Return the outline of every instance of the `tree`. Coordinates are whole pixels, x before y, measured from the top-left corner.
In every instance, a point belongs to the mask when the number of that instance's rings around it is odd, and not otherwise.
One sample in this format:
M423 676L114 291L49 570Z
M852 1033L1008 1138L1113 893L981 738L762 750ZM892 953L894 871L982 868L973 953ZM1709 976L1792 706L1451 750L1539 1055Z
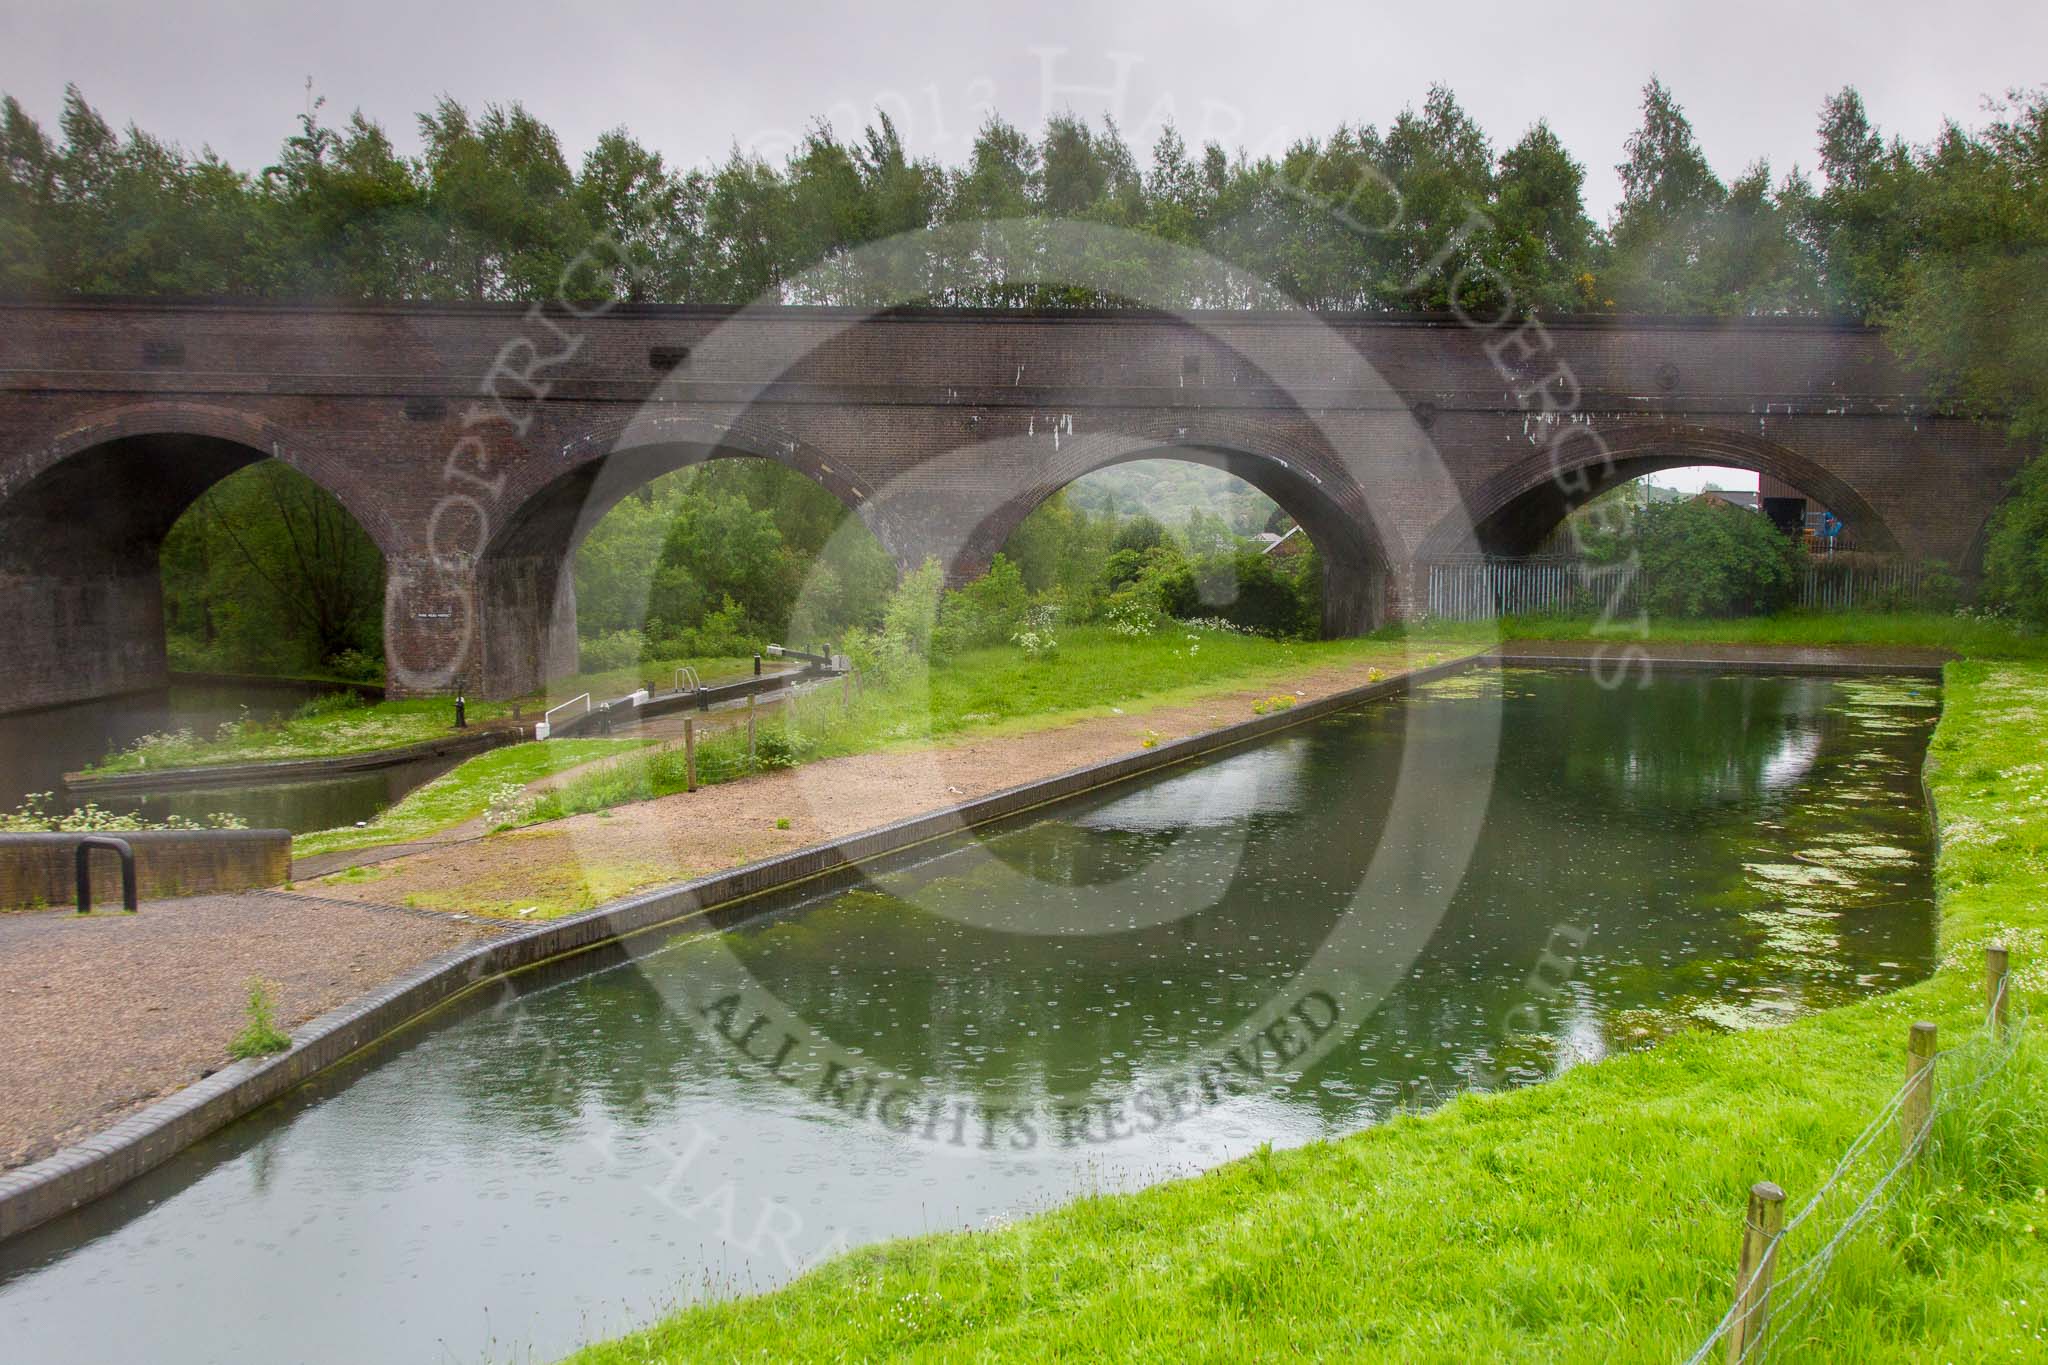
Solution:
M1684 617L1717 617L1770 613L1790 603L1805 565L1801 547L1762 515L1714 497L1702 496L1681 501L1648 505L1635 516L1636 545L1642 567L1643 603L1651 614Z
M1653 78L1644 89L1642 125L1626 140L1626 159L1616 167L1624 193L1612 227L1611 293L1625 308L1642 311L1693 311L1702 305L1692 271L1700 259L1711 217L1726 198L1726 190L1708 164L1685 113L1661 81Z
M1994 517L1986 546L1984 595L1991 602L2005 607L2035 627L2048 627L2048 456L2038 456L2023 469L2012 494Z
M381 658L383 561L376 547L335 498L287 465L264 460L227 477L203 494L170 529L160 555L164 573L166 628L173 650L207 666L231 671L290 672L321 668L348 651Z
M1597 301L1593 268L1597 231L1583 204L1584 168L1570 156L1548 124L1540 121L1501 157L1494 217L1498 260L1524 309L1547 312L1585 309Z

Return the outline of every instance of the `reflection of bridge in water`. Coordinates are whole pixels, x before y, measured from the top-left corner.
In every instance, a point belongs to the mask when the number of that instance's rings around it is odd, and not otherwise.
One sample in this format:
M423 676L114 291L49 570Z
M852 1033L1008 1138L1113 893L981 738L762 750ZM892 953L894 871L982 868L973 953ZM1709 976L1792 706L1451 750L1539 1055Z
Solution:
M1297 520L1322 554L1326 631L1355 632L1415 606L1417 562L1465 553L1529 554L1574 506L1627 479L1678 465L1745 467L1843 516L1862 547L1976 567L1987 517L2024 456L1994 424L1934 416L1928 391L1869 329L1818 321L1563 320L1487 331L1436 318L1227 314L901 312L872 317L821 309L751 310L620 306L592 318L498 306L317 307L76 302L4 305L0 369L0 631L14 646L0 670L0 709L44 705L160 685L166 676L157 549L176 516L217 479L261 458L281 459L336 495L383 552L387 568L386 649L399 690L440 690L460 676L485 695L521 694L574 669L574 548L605 510L653 477L712 457L764 457L815 479L857 513L901 567L938 556L955 579L979 573L1032 509L1077 477L1114 463L1167 456L1222 468L1257 486Z

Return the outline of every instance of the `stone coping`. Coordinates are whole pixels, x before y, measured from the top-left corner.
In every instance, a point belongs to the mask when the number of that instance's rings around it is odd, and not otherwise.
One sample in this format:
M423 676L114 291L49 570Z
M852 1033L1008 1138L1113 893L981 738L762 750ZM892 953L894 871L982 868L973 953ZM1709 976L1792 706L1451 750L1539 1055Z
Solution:
M741 867L627 897L592 910L450 951L298 1028L290 1050L270 1058L239 1061L46 1159L0 1176L0 1241L67 1214L152 1170L192 1144L441 1007L499 977L657 929L668 928L771 892L780 891L943 837L1227 749L1479 666L1588 668L1588 655L1507 655L1491 650L1455 658L1260 716ZM1773 666L1768 662L1679 657L1652 659L1657 665L1699 670L1863 674L1926 673L1932 666L1874 662Z

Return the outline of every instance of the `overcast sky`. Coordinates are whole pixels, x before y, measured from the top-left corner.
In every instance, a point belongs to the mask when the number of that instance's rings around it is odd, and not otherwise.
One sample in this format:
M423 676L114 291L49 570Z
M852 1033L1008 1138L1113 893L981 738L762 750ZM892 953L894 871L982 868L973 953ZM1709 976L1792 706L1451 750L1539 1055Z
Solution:
M506 0L473 10L417 0L351 0L351 4L164 4L159 0L13 0L0 11L0 86L53 126L67 80L117 125L130 121L192 148L206 143L243 168L265 166L305 105L308 75L335 118L359 107L413 149L413 116L444 94L470 105L520 100L557 130L573 159L602 131L623 124L678 164L703 165L738 143L778 158L808 121L823 114L849 134L879 105L893 112L917 152L957 162L989 109L1032 128L1051 110L1115 116L1142 153L1167 117L1194 143L1213 139L1257 153L1349 120L1384 124L1442 80L1503 147L1545 117L1588 169L1588 203L1603 220L1618 191L1612 168L1637 117L1640 86L1655 71L1676 91L1724 178L1763 156L1778 170L1815 163L1813 131L1823 96L1853 82L1883 128L1924 141L1946 116L1977 120L1984 96L2048 79L2048 6L2033 0L1812 4L1731 0L1689 5L1592 1L1566 5L1447 3L1258 5L1197 0L1047 0L977 12L958 4L817 5L621 0L584 6Z

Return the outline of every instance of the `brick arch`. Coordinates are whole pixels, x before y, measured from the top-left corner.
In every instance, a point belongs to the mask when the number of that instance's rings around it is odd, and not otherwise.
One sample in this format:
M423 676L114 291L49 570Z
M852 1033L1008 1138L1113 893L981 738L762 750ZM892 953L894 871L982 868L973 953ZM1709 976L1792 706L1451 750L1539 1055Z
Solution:
M1715 465L1745 469L1779 478L1841 515L1874 550L1897 554L1900 541L1862 494L1820 463L1777 442L1716 427L1673 423L1650 423L1608 427L1577 424L1554 427L1546 447L1482 482L1467 498L1464 508L1442 518L1421 542L1416 558L1423 561L1479 552L1515 555L1529 554L1576 507L1625 482L1666 469L1695 465Z
M1175 425L1157 433L1140 430L1064 441L1051 458L1036 464L1029 483L1000 502L975 528L954 567L955 577L982 571L1025 519L1055 493L1091 472L1141 460L1178 460L1224 470L1265 494L1300 525L1320 554L1324 571L1324 631L1330 635L1356 634L1381 624L1390 560L1367 512L1364 494L1333 454L1315 445L1289 441L1279 433L1242 431L1229 423Z
M848 463L771 424L743 418L728 421L642 413L623 423L579 434L560 446L547 482L525 490L487 540L474 569L483 622L480 667L484 687L493 692L520 693L576 671L577 637L573 560L577 550L592 528L621 500L657 477L719 458L752 458L770 461L821 486L855 514L899 561L866 479Z
M277 459L331 493L390 561L390 524L365 506L344 471L259 417L214 405L188 402L148 402L105 409L24 451L11 463L18 476L0 488L0 639L8 640L12 656L8 706L31 707L161 687L169 683L159 557L164 536L199 496L225 476L266 459Z
M0 490L0 519L24 507L16 500L48 491L50 478L83 477L99 483L107 473L122 474L123 459L151 459L151 511L161 512L176 504L164 528L207 487L236 468L273 458L301 473L336 499L388 557L396 537L384 505L366 497L340 461L296 439L290 432L260 415L222 406L184 401L153 401L110 408L64 430L11 464L23 477ZM106 468L89 471L75 462L104 458ZM166 448L152 458L150 443Z
M526 490L488 540L482 557L512 553L537 540L552 541L565 534L569 554L616 503L657 477L717 458L757 458L771 461L818 484L872 526L874 491L851 463L832 456L812 443L759 420L712 421L704 418L639 414L627 422L583 433L563 444L549 466L551 477L540 486Z

